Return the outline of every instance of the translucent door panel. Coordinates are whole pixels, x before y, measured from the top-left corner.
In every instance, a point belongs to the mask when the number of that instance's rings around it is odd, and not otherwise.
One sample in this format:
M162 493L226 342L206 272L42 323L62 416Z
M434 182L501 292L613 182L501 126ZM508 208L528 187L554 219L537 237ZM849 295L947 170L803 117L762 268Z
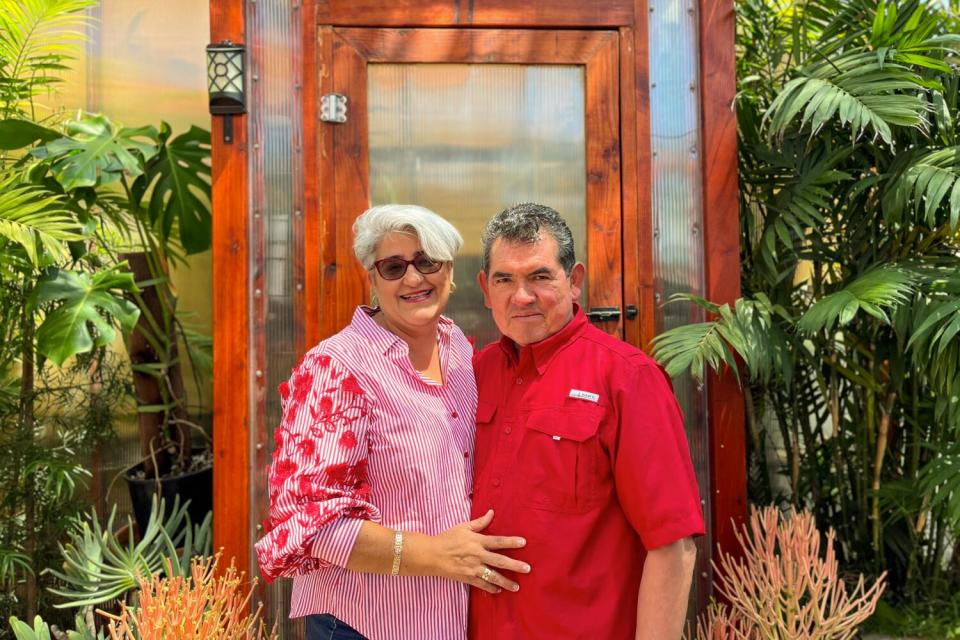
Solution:
M368 68L368 92L370 195L372 204L409 203L425 206L448 218L464 236L465 246L455 264L456 291L446 311L480 347L499 336L483 301L476 278L481 262L480 234L484 223L493 215L511 204L532 201L549 205L562 214L573 232L578 260L586 259L585 77L583 65L453 64L371 64Z

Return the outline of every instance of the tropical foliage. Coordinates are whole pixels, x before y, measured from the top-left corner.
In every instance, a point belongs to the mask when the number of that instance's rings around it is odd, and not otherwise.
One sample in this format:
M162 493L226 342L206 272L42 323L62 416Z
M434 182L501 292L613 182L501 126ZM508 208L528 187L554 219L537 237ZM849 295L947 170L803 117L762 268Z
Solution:
M846 0L738 0L737 9L738 132L741 205L742 298L727 306L688 296L674 303L697 304L712 314L708 322L669 331L656 340L655 353L673 375L685 370L701 377L704 367L739 372L746 398L750 493L755 502L780 501L811 510L819 522L836 530L841 563L874 576L889 571L889 603L939 602L960 588L960 174L958 111L960 27L954 11L934 2Z
M138 363L143 374L164 390L145 412L159 415L161 424L185 415L185 395L168 383L179 364L176 335L186 334L175 312L175 297L168 282L166 266L209 246L208 133L196 128L174 138L168 126L128 128L116 125L102 115L82 114L67 119L63 111L42 106L36 97L54 90L83 41L93 0L0 0L0 456L5 461L0 467L0 612L31 618L52 603L46 588L59 579L41 570L58 562L58 545L83 505L82 487L90 473L88 459L94 448L112 436L113 413L132 395L130 364L107 347L119 336L140 336L159 357ZM146 300L152 290L160 302L159 311ZM136 270L143 263L149 276Z

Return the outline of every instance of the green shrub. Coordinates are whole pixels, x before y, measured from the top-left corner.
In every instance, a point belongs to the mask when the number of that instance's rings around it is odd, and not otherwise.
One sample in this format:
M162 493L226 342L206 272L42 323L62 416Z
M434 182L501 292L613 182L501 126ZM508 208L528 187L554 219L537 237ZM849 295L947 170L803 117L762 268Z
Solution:
M782 501L812 512L820 525L837 531L837 552L844 567L876 577L888 571L887 602L906 604L943 599L960 589L960 158L960 133L957 129L960 37L956 15L939 2L844 0L741 0L737 1L737 108L741 202L742 298L731 305L718 305L687 295L679 303L697 303L714 315L710 321L669 331L655 341L655 353L671 372L740 369L746 399L749 489L755 503Z

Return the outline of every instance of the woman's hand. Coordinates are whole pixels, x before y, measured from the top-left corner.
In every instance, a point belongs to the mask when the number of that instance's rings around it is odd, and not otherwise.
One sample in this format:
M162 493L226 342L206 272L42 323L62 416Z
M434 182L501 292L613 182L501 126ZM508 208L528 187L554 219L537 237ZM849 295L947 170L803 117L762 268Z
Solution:
M493 550L522 548L526 543L522 537L484 535L480 533L490 524L493 518L493 510L489 510L484 516L455 526L435 536L416 536L417 556L430 567L424 567L424 573L440 576L472 585L490 593L496 593L504 589L516 592L519 588L519 584L503 576L498 569L527 574L531 569L528 564L498 553Z

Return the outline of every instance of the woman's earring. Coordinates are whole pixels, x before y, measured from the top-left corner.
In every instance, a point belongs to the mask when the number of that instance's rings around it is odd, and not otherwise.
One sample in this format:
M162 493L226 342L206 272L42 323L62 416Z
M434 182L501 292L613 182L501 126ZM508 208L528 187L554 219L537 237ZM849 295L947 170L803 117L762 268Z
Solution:
M456 291L457 287L456 283L452 281L451 280L451 284L450 293L452 294Z

